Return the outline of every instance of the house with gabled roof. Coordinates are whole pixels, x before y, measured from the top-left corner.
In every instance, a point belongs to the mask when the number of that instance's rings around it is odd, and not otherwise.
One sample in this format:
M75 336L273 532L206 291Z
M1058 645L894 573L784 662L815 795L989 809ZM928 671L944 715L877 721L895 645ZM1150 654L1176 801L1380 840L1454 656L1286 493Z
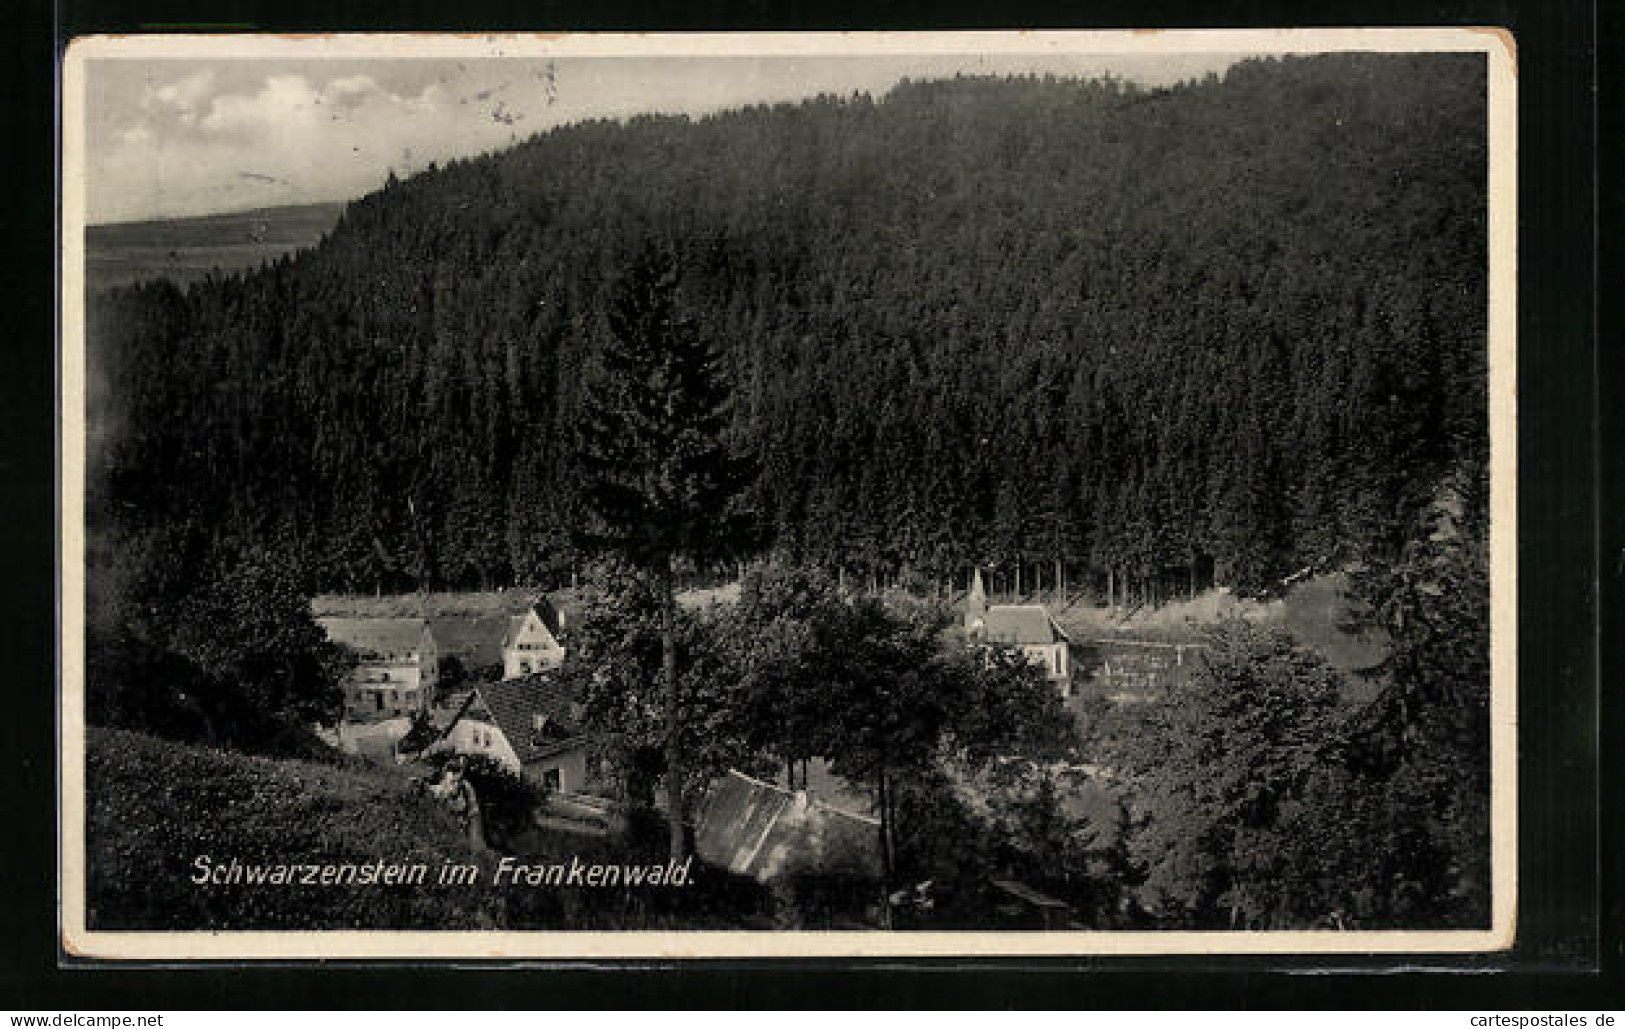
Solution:
M1020 650L1032 664L1042 669L1065 697L1071 693L1070 639L1042 604L1011 604L989 605L978 568L965 604L964 629L967 640L975 646L1005 646Z
M423 618L323 617L316 619L330 640L351 652L357 662L342 682L345 720L370 721L407 716L428 709L439 673L433 657L434 646Z
M504 679L514 679L555 669L562 665L565 653L561 640L564 623L562 613L545 597L541 597L521 614L510 617L502 645Z
M540 674L492 683L478 683L460 694L439 727L439 736L428 750L450 749L458 753L488 757L518 777L554 791L577 792L586 784L589 738L582 728L583 708L573 691L554 675Z

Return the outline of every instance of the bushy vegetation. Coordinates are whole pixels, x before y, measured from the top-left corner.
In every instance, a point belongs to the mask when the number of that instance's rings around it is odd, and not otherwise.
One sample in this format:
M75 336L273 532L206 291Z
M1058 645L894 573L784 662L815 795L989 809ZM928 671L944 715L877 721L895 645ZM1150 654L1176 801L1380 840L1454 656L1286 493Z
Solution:
M1070 719L1055 691L1036 670L1012 653L971 651L952 641L941 607L923 606L899 613L874 597L843 592L830 577L809 568L767 564L750 570L735 606L679 612L677 630L681 712L678 743L687 757L680 788L687 799L732 768L797 784L797 769L816 759L872 798L881 822L875 845L888 878L923 878L929 859L908 842L936 835L931 804L949 803L946 765L972 775L999 762L1031 763L1068 754L1076 741ZM661 762L667 727L662 692L654 689L661 658L659 587L624 569L611 569L571 625L564 674L581 689L587 719L623 777L627 797L646 799L654 779L667 771ZM930 804L915 803L922 788L934 795ZM955 837L944 835L936 846L952 846Z
M92 554L87 603L86 717L90 723L138 729L175 739L230 746L250 752L318 757L327 749L311 732L312 725L334 723L342 705L338 683L352 659L326 638L311 616L307 600L285 557L257 550L237 551L225 542L205 550L187 545L200 539L161 531L140 537L145 546L130 550Z
M424 775L437 779L449 763L454 763L465 780L474 787L486 841L499 852L514 853L512 841L527 833L543 800L543 792L486 754L463 754L447 749L426 755L419 767Z
M1233 619L1215 625L1191 675L1176 681L1165 701L1109 723L1092 737L1096 753L1128 778L1125 882L1133 882L1136 903L1154 924L1198 928L1481 928L1489 925L1489 646L1485 538L1470 525L1483 508L1454 492L1427 511L1426 524L1399 567L1363 578L1361 587L1386 597L1360 618L1389 632L1392 647L1375 700L1351 707L1336 700L1346 690L1330 667L1284 632Z
M1082 766L1000 762L971 777L949 765L911 779L902 791L907 875L932 882L938 904L913 918L921 927L985 928L994 909L977 889L994 875L1017 879L1069 904L1073 923L1090 928L1221 929L1318 929L1485 928L1490 920L1487 715L1488 675L1469 660L1428 680L1430 687L1399 674L1369 705L1338 704L1339 676L1284 632L1233 619L1209 627L1209 647L1158 703L1090 711L1101 718L1074 751ZM1410 703L1410 715L1395 716L1395 706Z
M1154 706L1149 732L1122 753L1137 781L1136 807L1144 816L1130 843L1134 860L1148 871L1142 891L1148 910L1173 923L1217 928L1309 927L1329 911L1328 896L1339 884L1326 882L1314 872L1348 835L1342 830L1329 842L1323 834L1335 824L1323 808L1341 808L1348 781L1330 777L1339 768L1337 683L1331 670L1317 656L1298 650L1290 637L1236 620L1215 627L1196 673L1172 687L1166 702Z

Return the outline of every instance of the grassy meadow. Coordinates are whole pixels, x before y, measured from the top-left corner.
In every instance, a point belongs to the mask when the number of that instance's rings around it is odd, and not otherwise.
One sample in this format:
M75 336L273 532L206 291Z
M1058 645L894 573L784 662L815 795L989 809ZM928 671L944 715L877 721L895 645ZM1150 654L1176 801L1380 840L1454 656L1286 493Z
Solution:
M309 204L195 217L87 226L85 240L86 290L92 293L165 277L184 287L214 272L249 270L287 254L314 246L334 226L343 210L343 204Z

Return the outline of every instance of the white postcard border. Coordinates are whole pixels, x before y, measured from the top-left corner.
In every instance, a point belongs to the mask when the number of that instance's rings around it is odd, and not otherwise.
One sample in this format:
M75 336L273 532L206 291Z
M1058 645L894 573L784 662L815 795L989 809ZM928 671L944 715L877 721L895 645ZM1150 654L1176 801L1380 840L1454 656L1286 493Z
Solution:
M295 36L225 35L97 36L74 40L64 54L61 79L61 223L59 394L59 922L61 951L68 958L159 961L390 959L481 960L1034 957L1128 955L1480 953L1506 950L1514 941L1517 897L1517 655L1516 482L1517 58L1515 42L1504 28L1419 28L896 33L770 33L650 35L414 34ZM84 404L85 63L90 60L565 57L570 56L1004 54L1316 53L1329 51L1480 52L1487 55L1489 170L1489 405L1491 450L1492 926L1487 930L1397 931L1145 932L495 931L354 931L128 932L89 930L86 925L84 633Z

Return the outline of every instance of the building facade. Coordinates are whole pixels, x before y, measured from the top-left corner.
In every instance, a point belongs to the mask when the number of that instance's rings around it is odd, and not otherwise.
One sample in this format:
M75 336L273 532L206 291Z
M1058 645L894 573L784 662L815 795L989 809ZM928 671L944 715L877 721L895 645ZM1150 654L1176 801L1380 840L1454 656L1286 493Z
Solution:
M557 669L563 663L565 651L560 639L564 622L559 611L545 597L528 608L523 614L512 616L502 646L504 678L510 680Z
M423 618L365 618L325 617L316 619L330 641L349 649L357 662L342 682L345 720L370 721L411 716L429 708L438 674L434 643Z
M580 728L582 709L566 688L550 675L532 675L525 678L473 685L450 717L433 749L449 749L461 754L486 756L520 778L554 792L578 792L587 784L589 739Z
M1012 647L1021 651L1030 663L1040 668L1064 697L1070 696L1072 685L1070 639L1042 604L1015 604L989 605L978 568L975 573L964 611L964 630L966 638L972 645Z

